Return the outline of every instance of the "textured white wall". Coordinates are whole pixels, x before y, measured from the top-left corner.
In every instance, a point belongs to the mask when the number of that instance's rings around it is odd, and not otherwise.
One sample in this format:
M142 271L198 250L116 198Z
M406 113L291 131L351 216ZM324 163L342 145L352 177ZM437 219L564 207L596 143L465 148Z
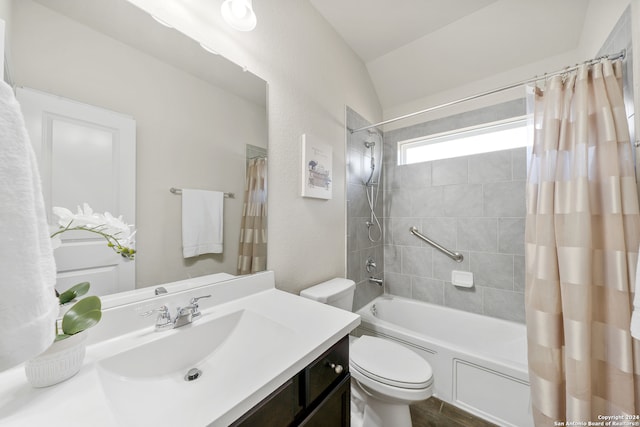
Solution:
M594 57L598 52L625 10L631 4L630 0L590 0L586 15L580 42L579 49L584 59Z
M192 37L205 43L267 81L269 86L268 105L269 121L269 220L268 268L275 271L277 284L280 289L297 293L302 289L322 280L346 274L345 155L345 105L349 105L368 119L374 121L381 119L381 108L364 64L306 0L255 0L253 4L258 20L257 28L248 34L229 29L221 19L219 9L222 1L191 0L187 2L159 2L155 0L129 0L134 4L156 15ZM327 201L301 198L300 137L304 133L313 135L333 147L333 198Z
M12 4L12 0L0 0L0 17L1 17L6 20L11 14Z

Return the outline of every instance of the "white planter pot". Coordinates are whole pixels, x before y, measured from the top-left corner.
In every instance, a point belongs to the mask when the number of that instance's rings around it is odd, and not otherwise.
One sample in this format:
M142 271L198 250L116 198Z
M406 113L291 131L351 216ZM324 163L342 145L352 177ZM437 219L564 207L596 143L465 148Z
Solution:
M63 381L71 377L77 373L82 366L85 355L87 332L83 331L68 338L60 341L55 342L44 352L35 358L26 362L25 367L26 377L31 385L38 388L53 385Z

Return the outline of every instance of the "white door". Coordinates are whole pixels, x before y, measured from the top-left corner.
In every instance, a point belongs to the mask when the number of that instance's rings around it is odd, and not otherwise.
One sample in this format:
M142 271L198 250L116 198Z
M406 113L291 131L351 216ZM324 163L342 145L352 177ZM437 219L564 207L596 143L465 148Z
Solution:
M60 206L75 212L78 206L86 202L97 212L103 213L107 211L116 216L122 215L125 222L131 224L135 222L135 121L129 116L27 88L17 88L16 96L21 105L27 129L37 157L42 180L46 211L52 229L57 228L51 207ZM54 251L58 271L56 287L60 292L79 282L87 281L91 283L90 295L103 295L135 289L135 261L127 260L114 252L102 237L93 233L79 231L61 233L62 245Z

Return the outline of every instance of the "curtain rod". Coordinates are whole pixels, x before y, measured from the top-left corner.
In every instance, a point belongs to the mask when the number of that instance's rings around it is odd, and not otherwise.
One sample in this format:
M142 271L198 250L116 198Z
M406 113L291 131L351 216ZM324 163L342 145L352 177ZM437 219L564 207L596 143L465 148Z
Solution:
M614 60L626 58L626 48L617 53L605 55L589 60L585 61L581 64L559 70L552 73L546 73L540 77L536 77L484 92L455 100L401 116L386 120L370 125L353 130L349 129L351 134L391 123L443 108L479 98L497 93L531 83L557 75L559 75L576 70L583 65L591 65L605 59Z

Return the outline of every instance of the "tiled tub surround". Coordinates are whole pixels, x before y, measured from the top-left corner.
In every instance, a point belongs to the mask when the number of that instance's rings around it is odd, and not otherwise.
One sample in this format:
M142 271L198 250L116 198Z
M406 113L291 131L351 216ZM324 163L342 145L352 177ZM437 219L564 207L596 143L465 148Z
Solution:
M385 229L384 262L386 292L393 294L513 321L524 322L524 236L526 161L526 147L503 151L401 166L397 165L397 142L403 140L523 115L525 111L525 100L516 100L494 106L385 133L385 160L383 172L385 177L384 207ZM410 226L416 226L422 233L449 249L461 252L465 256L462 263L455 262L409 233ZM457 288L450 283L452 270L471 271L474 275L474 288Z
M370 149L366 148L364 143L369 133L365 131L352 134L347 130L347 273L347 277L356 283L356 289L354 297L354 309L360 308L379 295L383 294L383 288L376 284L369 282L368 278L373 275L378 278L384 278L384 238L377 242L369 241L366 223L369 219L370 212L364 183L370 174ZM346 122L349 129L359 128L371 124L347 106L346 113ZM383 217L384 173L383 169L375 212L382 226L384 225ZM370 256L376 261L377 269L375 274L366 272L366 261ZM378 138L375 138L376 146L375 152L377 156L382 145ZM376 158L376 169L381 167L380 159ZM372 230L373 237L377 237L377 229ZM378 177L377 170L374 177Z

